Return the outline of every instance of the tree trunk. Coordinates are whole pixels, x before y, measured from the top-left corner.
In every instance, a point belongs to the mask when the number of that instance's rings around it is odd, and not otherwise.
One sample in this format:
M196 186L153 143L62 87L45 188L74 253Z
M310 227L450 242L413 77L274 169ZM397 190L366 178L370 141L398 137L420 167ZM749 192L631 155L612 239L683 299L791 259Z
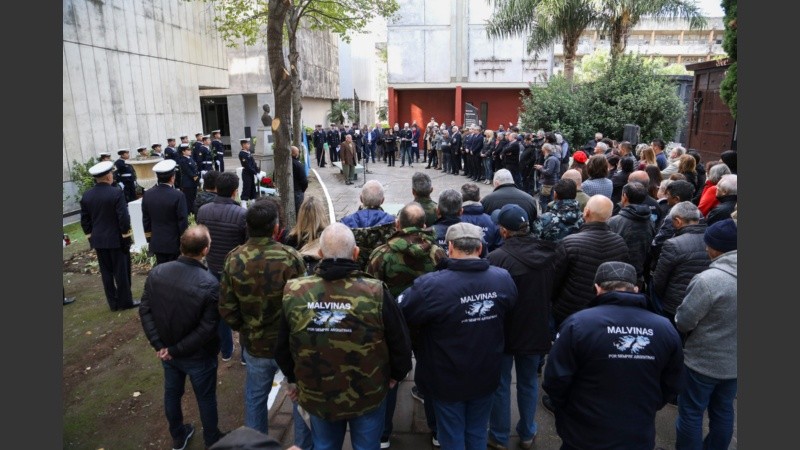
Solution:
M293 227L296 221L295 214L291 159L289 141L289 128L291 112L292 92L291 76L284 61L283 44L283 29L289 9L291 4L289 0L269 0L269 13L267 27L267 36L268 58L270 73L274 95L275 111L272 127L274 142L273 146L276 180L276 186L280 195L280 201L287 220L286 228ZM286 177L282 174L291 174Z
M611 64L614 65L625 52L627 44L627 40L630 33L630 27L622 23L623 19L620 19L619 23L615 23L611 31L611 44L610 48Z
M564 75L567 80L571 83L573 79L574 75L574 67L577 50L578 39L569 38L565 38L562 43L563 43L564 55Z
M288 25L289 47L289 58L292 89L292 130L293 144L302 150L302 138L304 131L302 127L302 108L301 98L302 94L301 89L302 80L299 74L299 68L298 64L300 57L297 47L297 34L301 20L296 16L297 12L296 7L292 7L290 13Z

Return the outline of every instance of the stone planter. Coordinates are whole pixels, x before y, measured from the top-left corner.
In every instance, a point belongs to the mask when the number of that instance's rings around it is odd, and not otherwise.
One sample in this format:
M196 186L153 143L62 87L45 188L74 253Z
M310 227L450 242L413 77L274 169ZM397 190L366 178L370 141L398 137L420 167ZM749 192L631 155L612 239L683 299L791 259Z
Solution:
M153 170L154 165L163 160L163 158L153 157L152 158L142 159L141 160L131 159L125 160L126 164L131 165L136 173L137 183L145 189L149 189L157 184L157 177Z

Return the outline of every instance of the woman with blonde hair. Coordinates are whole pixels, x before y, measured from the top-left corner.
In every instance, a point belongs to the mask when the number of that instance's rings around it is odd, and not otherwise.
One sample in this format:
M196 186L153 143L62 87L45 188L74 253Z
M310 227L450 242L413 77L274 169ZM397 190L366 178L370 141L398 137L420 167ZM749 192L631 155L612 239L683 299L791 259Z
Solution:
M295 226L288 234L285 244L299 250L305 245L318 239L323 231L329 224L329 219L321 200L313 196L310 196L305 198L300 207L297 217L297 222Z
M644 170L649 165L657 165L655 151L649 146L642 148L640 160L637 170Z
M491 184L493 178L492 157L495 147L494 130L486 130L484 133L484 143L480 154L483 171L484 184Z
M683 154L679 159L677 173L683 174L686 178L686 181L690 182L695 188L695 190L698 190L698 175L696 169L696 159L691 155L687 154Z

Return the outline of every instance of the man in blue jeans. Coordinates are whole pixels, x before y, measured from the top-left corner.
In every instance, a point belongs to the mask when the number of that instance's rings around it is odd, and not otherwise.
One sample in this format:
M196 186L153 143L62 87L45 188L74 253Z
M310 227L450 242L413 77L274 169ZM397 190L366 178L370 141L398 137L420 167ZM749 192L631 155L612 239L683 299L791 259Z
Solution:
M504 322L507 314L517 301L517 289L509 272L502 268L491 266L488 260L481 257L483 230L475 225L462 222L449 226L445 237L449 250L446 268L420 276L397 298L409 327L420 327L423 352L419 352L416 378L426 382L425 400L433 398L437 429L437 438L443 449L459 449L484 450L487 446L486 427L489 419L493 396L499 384L501 369L498 363L503 358Z
M709 225L704 234L706 250L711 260L709 268L694 276L686 290L686 296L676 311L675 322L679 332L688 333L685 344L685 363L687 375L687 386L685 392L678 396L678 417L676 423L676 446L677 450L692 449L727 449L732 438L735 417L733 404L737 391L737 226L731 218ZM707 409L709 418L709 433L703 440L703 416Z
M359 251L353 233L346 225L337 222L326 227L320 237L320 261L313 275L289 280L284 288L282 324L277 344L276 358L289 383L286 394L309 412L314 450L341 450L348 425L353 450L377 450L384 425L387 392L406 376L411 368L411 349L408 330L396 301L383 282L364 274L357 263Z
M506 320L505 333L505 349L502 357L500 383L493 396L488 439L488 447L502 449L508 447L510 432L512 362L516 369L517 393L517 402L520 418L516 426L520 448L527 449L532 447L537 431L535 417L538 398L538 365L551 346L551 337L549 323L554 274L555 243L540 239L529 233L530 223L526 212L516 204L508 204L492 213L492 220L498 225L504 245L490 252L487 259L494 266L506 269L516 284L518 292L524 292Z
M188 228L180 238L181 256L176 260L157 265L150 272L146 280L139 312L144 332L162 363L165 378L164 405L174 450L183 450L194 433L194 426L183 422L181 403L184 392L186 376L189 376L198 405L206 448L211 446L223 436L218 427L218 419L216 393L217 375L217 354L219 350L219 338L217 334L219 285L216 279L202 262L209 251L211 239L207 228L201 224Z
M305 264L301 256L296 250L272 239L279 227L279 215L276 205L265 198L256 201L246 212L246 221L249 238L245 243L235 248L228 254L223 267L220 286L220 315L230 326L239 333L246 362L245 397L245 426L268 433L268 398L278 366L275 357L275 350L282 311L281 301L283 290L287 280L305 275Z

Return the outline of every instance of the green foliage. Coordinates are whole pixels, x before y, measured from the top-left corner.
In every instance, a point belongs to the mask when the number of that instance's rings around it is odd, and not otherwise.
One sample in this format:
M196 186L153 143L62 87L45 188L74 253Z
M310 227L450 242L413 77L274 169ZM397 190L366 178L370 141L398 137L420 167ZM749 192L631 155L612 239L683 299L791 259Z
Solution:
M582 82L588 82L595 81L606 72L611 63L610 50L598 48L591 54L583 56L580 62L576 67L575 76L575 80ZM657 75L690 75L691 73L685 69L685 65L681 64L668 64L666 58L662 57L658 57L639 55L638 56L646 67L653 70Z
M377 113L380 121L384 121L388 120L388 106L379 106Z
M729 108L735 120L737 113L737 92L738 88L737 75L738 68L737 59L737 0L723 0L721 5L725 13L724 21L725 31L722 45L732 63L727 70L726 75L720 86L720 96Z
M94 157L92 157L84 163L80 163L74 159L72 163L70 173L72 181L76 184L78 191L75 196L75 201L79 201L83 194L95 185L94 178L89 172L89 169L97 163Z
M354 109L352 103L348 101L340 100L332 103L331 108L326 116L329 123L343 124L348 121L352 121L355 117Z
M576 147L589 140L598 131L611 138L620 139L626 123L640 125L642 139L646 141L654 138L674 135L678 122L684 119L684 104L678 96L675 87L668 78L660 75L657 65L635 55L624 55L613 69L608 65L593 81L577 82L572 85L562 76L554 76L546 87L531 86L531 95L524 98L521 119L523 127L530 130L542 129L559 131Z

